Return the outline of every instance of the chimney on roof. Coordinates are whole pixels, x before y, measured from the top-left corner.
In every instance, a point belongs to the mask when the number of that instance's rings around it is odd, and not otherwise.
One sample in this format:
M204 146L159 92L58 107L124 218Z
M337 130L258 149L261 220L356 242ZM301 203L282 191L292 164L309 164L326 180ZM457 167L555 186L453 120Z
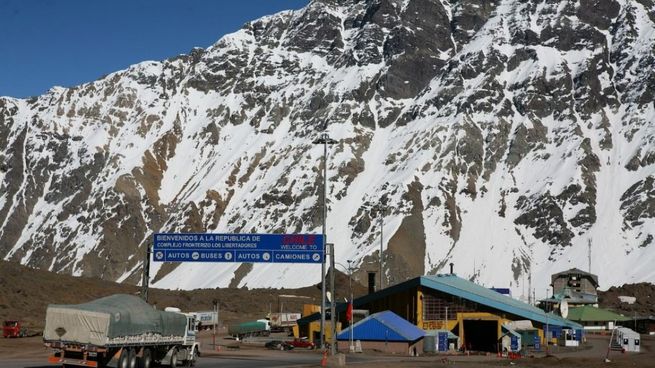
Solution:
M450 262L452 263L449 263L450 267L450 274L453 275L454 275L453 266L454 268L454 263Z

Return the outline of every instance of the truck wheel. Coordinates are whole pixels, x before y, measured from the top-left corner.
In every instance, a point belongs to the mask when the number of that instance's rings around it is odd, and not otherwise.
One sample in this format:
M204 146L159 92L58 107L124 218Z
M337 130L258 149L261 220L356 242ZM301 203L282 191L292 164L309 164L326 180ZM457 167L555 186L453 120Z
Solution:
M128 368L137 368L137 360L136 351L134 348L130 348L129 350L128 363Z
M169 362L169 366L172 368L176 367L178 362L177 352L178 354L177 348L174 348L171 354L171 356Z
M195 366L198 356L198 352L197 348L194 347L192 353L189 363L189 367L190 365L191 367Z
M153 364L152 363L152 355L150 349L145 348L142 355L141 359L139 361L139 368L152 368Z
M128 368L129 362L129 350L125 348L123 348L119 357L117 365L117 368Z

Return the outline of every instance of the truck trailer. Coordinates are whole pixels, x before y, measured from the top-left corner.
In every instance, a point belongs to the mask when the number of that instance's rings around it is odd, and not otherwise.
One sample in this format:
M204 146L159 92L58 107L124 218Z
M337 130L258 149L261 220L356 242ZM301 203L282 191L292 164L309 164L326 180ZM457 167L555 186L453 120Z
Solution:
M196 319L197 324L198 322L199 329L213 329L218 323L218 313L215 311L202 311L198 312L190 312Z
M297 320L302 317L301 313L271 313L269 319L270 317L270 326L272 332L278 332L283 331L290 332L297 323Z
M263 319L261 320L245 322L239 324L233 325L228 325L228 334L238 339L256 336L269 336L271 328L268 320Z
M196 339L196 324L193 316L184 314L176 308L159 311L138 297L131 295L118 294L77 305L48 305L46 313L46 321L43 336L45 346L52 349L53 353L49 358L49 363L60 364L65 367L77 366L94 367L103 367L110 365L120 368L133 368L137 367L150 368L156 365L164 365L172 367L182 364L189 366L194 365L200 352L200 347Z

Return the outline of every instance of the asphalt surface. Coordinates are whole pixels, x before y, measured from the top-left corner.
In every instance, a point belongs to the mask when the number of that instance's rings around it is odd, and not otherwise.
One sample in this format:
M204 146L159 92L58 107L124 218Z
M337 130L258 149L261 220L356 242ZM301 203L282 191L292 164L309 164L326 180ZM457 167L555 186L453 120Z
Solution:
M412 357L367 352L363 354L347 354L347 364L360 368L391 368L410 367L415 368L432 367L458 367L475 368L506 367L512 365L529 368L580 368L611 368L655 367L655 337L642 336L642 352L629 354L612 351L610 355L611 363L604 363L609 336L590 335L586 346L578 349L574 349L551 346L549 350L550 356L546 356L545 352L513 362L496 357L495 354L479 355L444 355ZM224 367L314 367L320 366L322 355L319 351L301 350L283 351L263 349L263 340L237 345L232 341L221 339L221 351L209 350L211 345L204 341L205 349L197 364L197 368ZM21 339L0 339L0 368L52 368L61 366L47 364L47 351L43 346L40 337Z
M287 356L283 356L272 358L240 356L212 357L201 357L196 364L196 368L223 367L229 368L250 367L289 367L298 366L319 365L320 361L320 357L312 356L293 354L287 354ZM21 359L19 360L12 360L0 362L0 367L5 368L58 368L62 365L43 365L43 359L34 360L30 359Z
M251 351L242 352L229 352L213 355L200 357L195 367L200 368L220 367L224 368L261 367L297 367L320 366L322 355L316 352L280 351ZM37 359L25 358L2 360L0 357L0 368L50 368L61 367L61 365L54 365L44 364L44 358ZM372 357L360 356L350 356L347 360L352 363L369 361Z

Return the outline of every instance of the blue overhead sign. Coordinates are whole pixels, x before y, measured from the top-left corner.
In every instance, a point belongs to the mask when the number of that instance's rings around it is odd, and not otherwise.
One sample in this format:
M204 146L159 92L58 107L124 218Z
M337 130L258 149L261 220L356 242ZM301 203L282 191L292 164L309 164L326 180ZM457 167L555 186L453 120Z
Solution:
M323 236L314 234L232 234L178 233L159 233L154 235L153 260L161 262L215 262L278 263L321 263L324 259Z

